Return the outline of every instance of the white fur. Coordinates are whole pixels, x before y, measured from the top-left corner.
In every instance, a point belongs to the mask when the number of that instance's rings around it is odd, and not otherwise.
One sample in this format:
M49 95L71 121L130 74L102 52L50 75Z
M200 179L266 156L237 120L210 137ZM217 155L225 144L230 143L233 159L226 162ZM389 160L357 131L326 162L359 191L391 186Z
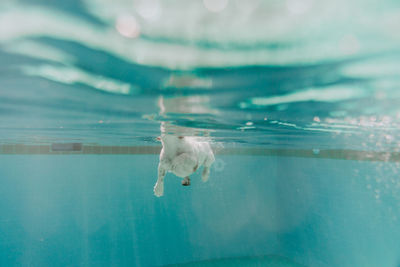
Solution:
M213 152L208 141L206 140L201 140L200 137L182 136L178 136L167 134L161 134L162 149L160 155L160 160L158 168L158 179L154 187L154 194L158 197L162 196L164 192L164 178L167 172L171 172L179 177L184 178L184 183L190 184L190 178L188 177L203 165L202 181L205 182L209 179L210 167L215 160Z

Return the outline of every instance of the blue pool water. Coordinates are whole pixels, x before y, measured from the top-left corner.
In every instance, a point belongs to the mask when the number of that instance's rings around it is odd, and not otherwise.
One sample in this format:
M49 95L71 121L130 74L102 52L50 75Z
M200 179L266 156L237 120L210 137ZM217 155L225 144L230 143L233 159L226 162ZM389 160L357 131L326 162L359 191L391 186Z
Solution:
M248 156L220 156L219 160L225 163L225 169L213 169L208 183L202 184L198 175L193 176L191 188L182 187L179 180L171 175L166 178L165 196L158 198L152 195L152 190L156 177L157 157L151 155L115 156L101 155L45 156L14 155L1 157L1 202L0 261L2 266L153 266L209 260L266 255L272 257L262 265L247 265L252 266L396 266L399 262L399 194L397 167L392 163L378 164L345 160L312 159ZM290 259L291 264L277 264L281 258ZM238 266L222 265L192 265L197 266Z
M400 164L400 67L399 32L400 4L393 0L318 1L312 0L260 1L216 0L212 1L154 0L111 1L103 0L1 0L0 5L0 266L364 266L400 266L400 182L398 176ZM191 175L191 187L181 187L181 180L168 173L165 179L165 192L161 198L154 195L161 144L158 137L165 135L195 137L210 144L215 155L208 183L201 182L201 171Z

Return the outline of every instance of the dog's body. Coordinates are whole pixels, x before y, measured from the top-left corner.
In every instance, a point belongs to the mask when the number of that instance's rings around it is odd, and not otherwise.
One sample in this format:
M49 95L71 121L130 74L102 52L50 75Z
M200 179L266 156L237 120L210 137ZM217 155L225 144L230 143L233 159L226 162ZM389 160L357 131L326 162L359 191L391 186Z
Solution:
M158 197L162 196L164 191L164 177L168 171L173 173L177 176L183 178L182 185L190 185L190 180L189 176L195 172L199 167L203 165L202 179L204 183L209 179L210 167L215 160L213 152L208 141L207 140L201 141L201 137L183 136L177 136L169 134L161 134L162 149L160 155L160 160L158 168L158 179L154 187L154 194Z

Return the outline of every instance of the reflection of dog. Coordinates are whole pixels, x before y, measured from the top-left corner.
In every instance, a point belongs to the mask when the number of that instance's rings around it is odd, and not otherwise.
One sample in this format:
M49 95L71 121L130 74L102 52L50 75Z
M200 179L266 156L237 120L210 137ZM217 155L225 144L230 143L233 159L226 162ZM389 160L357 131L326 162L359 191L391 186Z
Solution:
M204 166L202 174L202 179L204 183L209 179L210 167L215 160L213 152L208 141L201 141L199 137L183 136L178 136L166 134L161 135L162 149L160 155L160 160L158 168L158 179L154 187L154 194L158 197L162 196L164 191L164 178L167 171L174 173L176 176L184 178L182 185L186 186L190 185L190 179L189 175L193 173L202 165Z

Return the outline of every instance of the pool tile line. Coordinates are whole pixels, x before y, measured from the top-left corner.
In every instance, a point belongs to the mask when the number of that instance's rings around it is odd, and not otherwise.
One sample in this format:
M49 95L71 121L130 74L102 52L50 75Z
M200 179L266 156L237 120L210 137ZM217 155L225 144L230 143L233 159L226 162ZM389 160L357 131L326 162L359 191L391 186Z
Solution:
M0 145L0 155L108 155L131 155L160 154L161 146L113 146L87 145L80 143L55 143L50 145L5 144ZM260 148L225 148L218 151L217 155L236 155L259 156L272 156L289 157L312 158L334 159L343 160L370 161L393 162L400 162L400 152L364 151L340 149L315 150L309 149L282 149Z

